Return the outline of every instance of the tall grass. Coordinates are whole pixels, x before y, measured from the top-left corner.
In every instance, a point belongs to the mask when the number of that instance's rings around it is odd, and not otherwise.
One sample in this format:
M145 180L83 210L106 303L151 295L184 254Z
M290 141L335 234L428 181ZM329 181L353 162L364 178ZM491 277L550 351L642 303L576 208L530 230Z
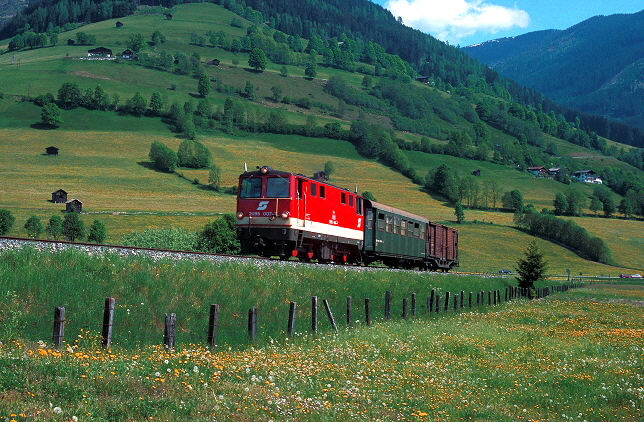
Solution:
M127 257L107 253L94 256L74 250L54 252L39 252L30 247L3 253L0 265L0 277L3 281L2 303L4 308L17 307L21 313L20 319L0 315L5 326L11 324L11 334L32 341L50 339L54 306L66 307L67 332L72 339L81 330L99 330L101 326L104 298L113 296L116 300L114 342L124 348L161 343L165 313L177 313L179 343L205 343L210 304L221 304L219 344L247 345L247 315L250 308L259 308L259 337L261 342L285 337L289 302L298 303L297 330L303 332L310 330L312 296L318 296L320 329L324 331L330 329L322 305L322 299L328 300L339 325L345 325L346 296L353 297L353 324L364 324L364 298L371 300L371 317L375 321L383 318L385 291L392 291L392 316L397 319L402 313L402 300L416 294L418 313L427 313L426 299L432 289L444 297L446 292L503 290L511 283L512 279L471 277L451 275L382 270L365 271L360 269L334 266L297 266L287 263L264 262L254 263L196 261L163 259L157 262L145 256Z
M315 336L301 332L293 338L243 349L220 349L213 353L200 345L184 344L172 352L156 346L127 350L118 347L108 352L97 347L98 339L94 331L82 331L58 351L43 343L19 341L1 343L0 356L5 366L0 373L0 416L16 420L179 420L299 420L326 421L419 419L424 420L640 420L644 401L642 350L644 346L644 320L635 300L644 300L644 292L639 285L639 296L611 303L588 299L583 288L536 301L514 301L486 311L444 315L440 318L378 321L370 328L359 326L335 334L327 332Z

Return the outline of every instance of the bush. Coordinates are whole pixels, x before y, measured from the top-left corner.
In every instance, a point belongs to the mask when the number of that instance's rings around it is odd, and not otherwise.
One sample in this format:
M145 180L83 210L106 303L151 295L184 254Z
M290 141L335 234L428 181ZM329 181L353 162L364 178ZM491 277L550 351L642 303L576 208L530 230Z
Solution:
M211 155L209 150L202 144L193 140L185 140L180 145L177 154L179 166L193 168L207 168L210 164Z
M153 164L154 168L163 171L169 172L173 172L176 167L178 162L178 158L177 153L158 141L154 141L151 145L149 156Z
M198 233L197 240L197 250L205 252L233 254L239 253L241 249L239 241L237 240L235 226L235 217L231 214L225 214L222 218L207 224L202 231Z
M44 228L39 218L34 215L29 218L26 222L24 226L26 230L29 237L35 238L39 236L43 232Z
M128 246L147 248L157 248L175 250L186 250L191 251L195 250L197 235L195 232L188 231L184 229L168 229L162 228L160 229L148 229L141 232L134 231L126 235L121 239L120 244Z

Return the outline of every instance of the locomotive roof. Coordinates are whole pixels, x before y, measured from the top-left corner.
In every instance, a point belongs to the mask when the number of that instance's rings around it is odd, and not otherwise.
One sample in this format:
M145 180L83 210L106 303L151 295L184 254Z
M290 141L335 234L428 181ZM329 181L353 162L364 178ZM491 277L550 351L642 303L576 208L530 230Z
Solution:
M248 171L243 173L240 177L249 176L258 176L275 175L279 176L292 175L302 177L318 183L324 184L347 192L351 192L349 189L337 186L330 183L328 181L316 179L310 176L307 176L303 174L276 170L272 169L267 173L262 173L260 168L256 170Z
M429 220L426 218L406 211L402 210L389 206L373 201L365 199L365 201L370 203L373 208L377 209L402 216L411 219L419 221L425 223L429 223Z

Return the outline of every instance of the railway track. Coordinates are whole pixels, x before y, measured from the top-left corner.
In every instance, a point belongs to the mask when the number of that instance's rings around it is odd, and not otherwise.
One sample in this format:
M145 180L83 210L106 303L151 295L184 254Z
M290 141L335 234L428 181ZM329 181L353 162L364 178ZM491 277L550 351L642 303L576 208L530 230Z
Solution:
M286 261L275 258L242 255L220 254L201 252L137 247L79 242L73 242L58 240L24 238L18 237L0 236L0 252L30 246L39 251L61 251L72 248L90 255L105 253L116 254L122 256L146 256L156 261L164 259L179 260L190 260L194 261L209 260L215 262L226 262L275 263L286 265L306 265L332 269L340 267L360 271L378 270L397 271L414 271L410 270L395 269L384 266L362 266L338 264L319 264L290 260ZM419 271L424 273L439 274L448 274L441 272ZM453 270L450 274L460 274Z

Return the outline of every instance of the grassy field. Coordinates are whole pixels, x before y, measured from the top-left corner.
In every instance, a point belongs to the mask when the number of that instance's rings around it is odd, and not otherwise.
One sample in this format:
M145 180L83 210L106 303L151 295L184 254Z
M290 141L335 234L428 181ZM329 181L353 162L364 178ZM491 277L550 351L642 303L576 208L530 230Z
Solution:
M506 279L382 272L363 273L324 269L261 267L236 264L210 264L93 256L70 252L51 254L23 250L3 253L0 270L7 293L0 296L0 315L5 328L0 336L0 356L5 366L0 375L0 416L12 420L288 420L495 420L639 420L644 402L641 350L644 346L643 283L592 284L535 301L519 300L474 310L427 315L422 304L416 317L400 318L400 300L415 291L422 298L432 287L441 293L502 288ZM307 303L312 293L328 299L334 311L343 306L345 295L351 295L356 305L364 297L371 296L376 316L367 328L357 308L352 327L345 326L341 310L334 312L340 328L336 335L321 318L319 334L311 335L306 305L298 307L296 334L290 339L285 334L288 302ZM223 341L214 352L203 346L206 307L209 302L222 302L221 333L239 328L237 336L246 337L243 309L259 305L260 341L252 347L242 344L229 348ZM93 297L116 296L115 345L108 351L100 348L101 301ZM66 342L57 350L48 342L51 323L43 324L43 315L52 315L52 304L66 305ZM177 312L179 346L172 351L149 343L161 342L163 312ZM393 292L392 320L382 320L382 307L375 302L387 289ZM149 323L156 336L140 338ZM281 322L272 326L264 321L275 318ZM42 266L29 265L37 257Z

